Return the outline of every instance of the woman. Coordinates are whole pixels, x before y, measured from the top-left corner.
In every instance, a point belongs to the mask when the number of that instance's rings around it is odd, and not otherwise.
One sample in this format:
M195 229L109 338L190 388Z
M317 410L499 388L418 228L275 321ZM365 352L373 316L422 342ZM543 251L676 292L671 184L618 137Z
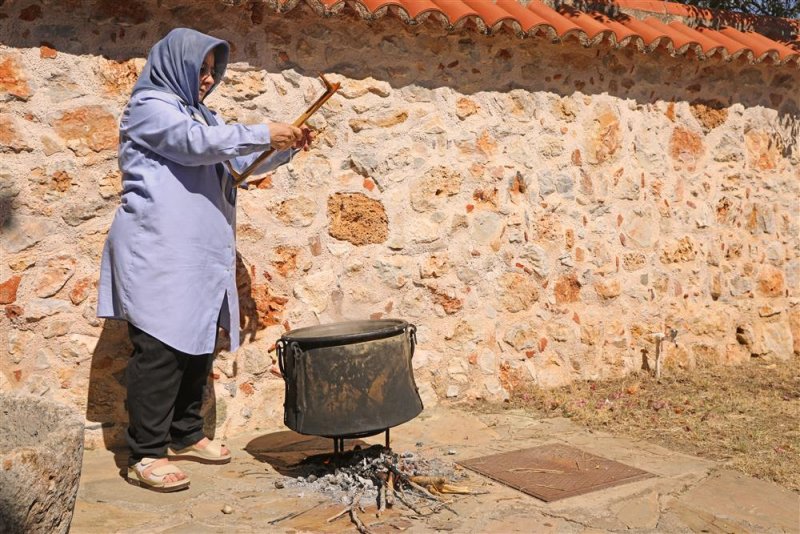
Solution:
M307 130L282 123L251 125L226 125L202 103L223 78L230 50L226 42L189 29L174 29L153 47L120 121L119 165L123 175L123 194L103 250L97 317L127 320L134 350L126 372L129 425L126 438L131 450L127 477L131 483L159 491L173 491L189 487L189 477L169 461L169 457L215 463L230 462L230 450L203 435L202 394L212 364L218 325L230 333L231 352L239 346L239 310L235 276L235 219L237 190L225 166L229 164L241 171L261 153L271 147L277 150L257 172L265 172L289 161L297 149L306 148L312 137Z

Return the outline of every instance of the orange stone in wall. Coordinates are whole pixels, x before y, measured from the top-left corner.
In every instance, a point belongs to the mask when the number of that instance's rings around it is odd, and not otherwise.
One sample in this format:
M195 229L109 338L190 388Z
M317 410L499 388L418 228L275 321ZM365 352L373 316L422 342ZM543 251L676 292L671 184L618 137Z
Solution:
M676 127L670 139L670 154L676 163L674 167L679 168L683 167L689 170L694 170L700 158L705 153L705 148L701 136L697 133L682 127Z
M770 265L763 265L759 272L758 285L758 289L761 294L768 297L777 297L782 295L784 287L784 279L783 272L779 269Z
M57 56L57 51L51 46L43 43L40 47L40 57L44 59L55 59Z
M17 290L21 280L21 275L15 275L0 284L0 304L11 304L16 301Z
M17 98L23 100L27 100L32 94L28 83L20 71L19 65L15 58L8 56L0 56L0 93L8 93Z
M91 152L97 152L116 149L118 141L118 129L117 122L113 115L101 106L84 106L66 112L57 119L53 125L58 135L66 141L68 147L78 155L87 155Z
M596 118L593 125L591 136L589 141L588 156L589 162L595 164L599 164L609 160L614 156L621 146L621 134L619 121L617 116L611 111L605 111Z
M17 123L13 115L3 113L0 117L0 152L13 152L17 153L25 151L31 151L32 147L28 143L21 135Z
M777 168L777 162L780 156L779 144L770 138L769 134L760 130L750 130L745 133L745 144L747 151L749 164L756 169L761 170L771 170Z
M581 286L575 274L563 276L555 283L554 292L557 304L576 302L580 299L580 290Z

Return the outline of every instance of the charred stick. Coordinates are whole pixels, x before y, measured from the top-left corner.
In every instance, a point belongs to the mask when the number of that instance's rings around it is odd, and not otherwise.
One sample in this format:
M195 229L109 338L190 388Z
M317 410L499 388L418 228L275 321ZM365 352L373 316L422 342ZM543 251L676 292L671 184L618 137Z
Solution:
M305 510L297 512L290 513L288 514L269 521L268 523L273 525L285 520L293 518L303 514L316 508L320 506L325 501L320 501L315 505Z
M356 511L360 504L360 500L365 490L362 488L354 494L353 500L349 509L350 516L351 520L356 526L356 527L361 534L371 534L370 532L360 519Z
M378 493L378 509L377 516L379 517L386 509L386 497L387 493L386 488L386 484L384 483L380 485Z
M358 516L358 515L354 508L350 508L350 513L351 521L355 524L358 531L362 534L371 534L371 532L363 523Z
M390 471L388 474L388 490L385 496L386 504L389 508L394 506L394 474Z

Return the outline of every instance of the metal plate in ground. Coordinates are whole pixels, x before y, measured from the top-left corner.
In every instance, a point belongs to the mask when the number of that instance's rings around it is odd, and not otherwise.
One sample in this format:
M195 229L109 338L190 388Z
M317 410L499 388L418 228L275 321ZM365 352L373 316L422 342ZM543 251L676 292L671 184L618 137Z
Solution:
M591 454L575 448L560 444L551 444L538 447L481 457L458 462L462 466L544 501L549 502L602 489L652 477L651 473Z

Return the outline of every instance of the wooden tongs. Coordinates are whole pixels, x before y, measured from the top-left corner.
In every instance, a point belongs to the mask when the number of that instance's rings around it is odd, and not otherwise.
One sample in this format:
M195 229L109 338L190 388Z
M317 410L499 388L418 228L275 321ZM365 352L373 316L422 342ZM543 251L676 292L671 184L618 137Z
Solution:
M330 83L320 72L320 76L325 86L325 92L299 117L293 123L294 126L299 128L337 91L341 88L341 83ZM230 162L226 162L229 171L233 177L235 185L237 186L244 182L266 158L275 152L275 148L270 148L259 156L243 171L239 173L234 169Z

